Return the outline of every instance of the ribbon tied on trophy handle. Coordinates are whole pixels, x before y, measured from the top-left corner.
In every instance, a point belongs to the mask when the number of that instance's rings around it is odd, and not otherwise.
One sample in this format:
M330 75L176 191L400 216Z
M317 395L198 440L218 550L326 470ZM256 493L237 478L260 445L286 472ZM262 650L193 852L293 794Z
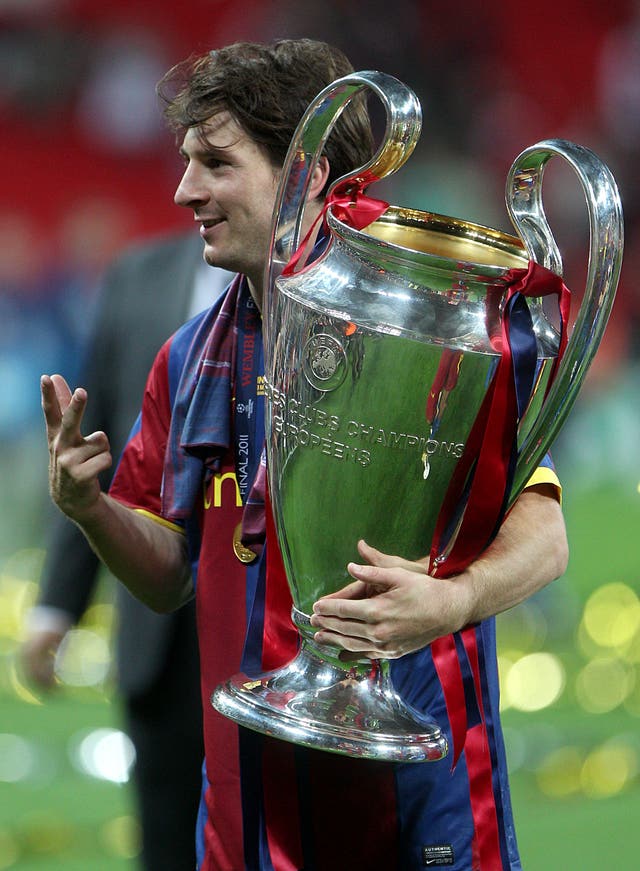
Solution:
M624 236L622 207L617 185L610 170L591 149L561 139L548 139L524 149L514 162L506 180L506 205L512 221L531 259L560 276L562 272L562 260L544 211L542 200L542 184L545 167L554 155L563 158L577 174L585 197L589 219L590 241L587 276L583 300L561 361L539 414L521 443L509 501L511 506L531 475L560 430L571 408L599 345L611 312L621 268Z
M271 291L275 280L296 253L301 257L306 247L301 241L303 220L312 174L321 156L326 142L338 119L351 100L368 88L382 101L386 114L386 128L381 144L371 160L336 180L328 192L323 213L329 208L341 210L341 218L354 218L359 229L373 221L387 207L386 203L366 197L364 191L368 185L393 173L402 166L411 155L420 136L422 121L421 106L414 92L393 76L376 71L359 71L340 78L321 91L306 110L297 127L283 169L275 204L270 251L265 274L263 312L265 352L270 348L270 323L269 310Z

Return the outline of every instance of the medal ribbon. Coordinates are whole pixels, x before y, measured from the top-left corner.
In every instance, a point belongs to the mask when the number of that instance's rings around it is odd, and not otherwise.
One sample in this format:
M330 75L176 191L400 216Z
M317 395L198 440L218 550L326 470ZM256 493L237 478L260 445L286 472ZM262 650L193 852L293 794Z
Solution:
M250 294L246 292L242 297L238 321L237 353L236 359L234 418L234 436L236 477L243 504L245 505L258 470L264 441L264 396L258 394L258 379L264 375L263 349L260 314ZM241 665L243 672L254 673L260 670L262 654L262 634L261 629L264 612L265 587L264 572L261 566L262 560L257 559L246 566L247 602L247 629Z
M254 858L252 851L257 849L262 856L257 863L293 871L301 865L302 849L298 833L300 827L290 823L298 814L297 794L295 788L281 790L282 783L296 785L293 747L275 741L265 753L263 736L241 729L240 736L245 801L243 805L247 832L258 832L258 837L245 836L245 858ZM254 562L246 565L247 627L241 667L246 674L257 674L266 668L280 666L295 654L298 636L290 619L291 599L274 532L269 529L270 546L259 552ZM246 512L248 500L262 495L261 484L264 480L264 397L257 386L264 373L262 333L259 314L250 296L245 302L238 324L238 345L234 420L236 455L236 476ZM268 499L262 509L267 511L267 529L273 523ZM257 494L254 488L255 478L260 478ZM251 513L255 513L257 506L251 506Z
M234 423L236 475L243 503L245 503L253 480L257 471L262 449L264 429L264 397L258 391L258 380L264 376L263 348L260 315L251 295L247 293L243 298L238 320L238 350L236 360Z

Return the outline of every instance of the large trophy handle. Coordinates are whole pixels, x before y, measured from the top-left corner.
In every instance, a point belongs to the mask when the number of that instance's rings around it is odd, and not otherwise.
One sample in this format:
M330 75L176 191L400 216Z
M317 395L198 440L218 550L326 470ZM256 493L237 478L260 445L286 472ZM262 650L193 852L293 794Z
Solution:
M623 246L623 220L620 196L612 173L591 150L564 140L553 139L543 141L524 150L514 161L506 182L506 203L511 219L532 259L562 276L562 261L544 212L542 201L542 182L545 166L552 157L559 156L569 163L579 178L585 197L589 216L590 246L585 293L573 330L554 382L537 417L521 443L510 502L514 501L560 429L573 403L599 345L608 320L614 299L621 267Z
M332 192L346 194L363 190L366 186L395 172L409 158L420 136L422 115L420 103L412 90L392 76L376 71L361 71L338 79L318 94L303 115L294 134L283 169L274 210L270 251L266 269L263 320L265 327L265 348L269 347L268 325L270 320L268 310L273 283L300 244L302 225L312 173L318 162L325 144L337 120L351 99L367 87L379 97L386 111L386 128L382 143L373 158L364 165L343 176L332 184Z

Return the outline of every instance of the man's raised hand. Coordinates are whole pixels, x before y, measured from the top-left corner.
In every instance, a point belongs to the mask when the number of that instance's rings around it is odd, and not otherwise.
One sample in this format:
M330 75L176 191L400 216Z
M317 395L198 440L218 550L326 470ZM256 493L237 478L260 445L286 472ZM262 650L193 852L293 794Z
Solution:
M84 438L80 429L87 402L87 392L82 388L78 388L72 393L64 378L59 375L43 375L41 379L42 406L45 418L49 453L49 486L52 499L61 510L72 519L79 521L90 512L100 498L99 474L108 469L112 463L109 441L104 432L94 432Z

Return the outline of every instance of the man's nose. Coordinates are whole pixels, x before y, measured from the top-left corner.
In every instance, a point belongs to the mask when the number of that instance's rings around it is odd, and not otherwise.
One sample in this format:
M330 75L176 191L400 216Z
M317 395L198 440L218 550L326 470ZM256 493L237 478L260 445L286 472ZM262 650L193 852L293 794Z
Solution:
M184 173L179 183L174 195L174 201L177 205L192 208L199 204L207 201L208 195L196 167L191 162L186 168Z

